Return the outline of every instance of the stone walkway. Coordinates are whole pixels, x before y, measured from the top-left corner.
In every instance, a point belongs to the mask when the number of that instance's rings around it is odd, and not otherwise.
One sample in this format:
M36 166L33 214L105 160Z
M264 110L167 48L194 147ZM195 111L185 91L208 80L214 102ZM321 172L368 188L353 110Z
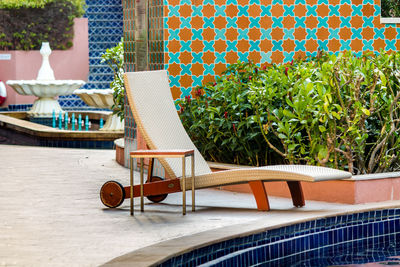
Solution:
M271 198L271 212L258 212L252 195L213 190L200 190L196 192L197 211L193 213L189 211L186 216L181 216L181 194L172 194L161 204L146 203L145 212L140 214L136 201L136 217L129 216L129 201L125 201L119 209L108 209L103 206L99 198L99 189L106 180L116 180L128 186L129 171L115 163L115 151L49 148L0 145L0 266L97 266L132 251L163 241L228 226L268 222L268 224L281 222L290 217L301 218L346 210L355 206L312 202L308 202L305 208L293 208L290 200L285 199ZM359 209L369 205L358 205ZM190 190L186 199L190 200Z

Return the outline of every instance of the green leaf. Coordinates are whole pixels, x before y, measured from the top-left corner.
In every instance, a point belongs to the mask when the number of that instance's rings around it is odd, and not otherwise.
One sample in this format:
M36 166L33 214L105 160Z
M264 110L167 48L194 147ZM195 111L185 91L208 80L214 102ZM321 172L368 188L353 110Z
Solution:
M321 160L327 157L328 153L328 151L326 147L322 147L324 148L320 148L318 154L318 158Z
M370 116L370 111L368 109L364 108L362 108L362 110L365 115Z
M288 147L289 152L293 152L296 148L296 147L300 145L296 144L290 144Z
M332 114L338 121L339 119L340 121L341 117L338 113L333 111Z
M229 139L224 139L221 144L221 146L222 146L226 145L229 141Z
M326 113L326 114L330 115L329 108L328 110L329 103L327 102L325 102L323 106L324 110Z
M384 74L380 69L378 72L378 73L380 77L380 79L382 83L383 86L386 86L387 82L386 76Z
M284 110L283 111L283 115L287 116L288 117L295 118L296 117L293 113L286 109Z
M280 134L279 132L278 137L282 139L286 139L287 138L286 135L285 135L281 133Z

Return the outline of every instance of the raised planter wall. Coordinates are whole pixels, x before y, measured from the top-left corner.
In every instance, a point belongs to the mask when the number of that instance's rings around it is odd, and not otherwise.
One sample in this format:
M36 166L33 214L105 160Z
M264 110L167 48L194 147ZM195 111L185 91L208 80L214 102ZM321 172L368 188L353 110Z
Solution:
M380 173L382 174L357 175L350 179L333 181L315 182L301 182L305 199L310 200L351 204L357 204L395 200L400 200L400 173ZM265 187L268 195L280 197L291 198L290 193L286 182L265 182ZM224 186L219 189L230 191L246 193L251 193L250 187L246 184L238 185ZM211 168L215 171L218 171L231 168Z
M50 63L54 71L55 77L57 79L87 80L89 71L89 58L88 35L88 20L85 18L76 18L74 21L74 36L72 48L64 51L60 50L53 50L50 56ZM5 58L10 57L10 60L0 60L0 78L4 83L8 80L29 80L36 79L38 72L42 62L42 57L39 50L27 51L11 50L9 51L0 51L0 57ZM17 94L11 87L7 86L7 100L2 106L21 104L32 104L35 99L35 96L24 96Z
M355 175L352 179L318 182L301 182L305 199L310 200L339 203L352 204L357 204L395 200L400 200L400 172L395 173L387 173L364 175ZM289 190L286 182L265 182L265 186L268 196L291 198ZM248 184L223 186L218 189L236 192L247 193L252 193ZM221 164L209 163L210 167L212 171L218 171L230 169L241 168L242 166L227 164ZM116 156L117 162L124 167L124 147L123 142L119 142L116 146ZM138 149L146 149L145 143L142 137L138 135ZM145 167L147 170L147 162L145 162Z

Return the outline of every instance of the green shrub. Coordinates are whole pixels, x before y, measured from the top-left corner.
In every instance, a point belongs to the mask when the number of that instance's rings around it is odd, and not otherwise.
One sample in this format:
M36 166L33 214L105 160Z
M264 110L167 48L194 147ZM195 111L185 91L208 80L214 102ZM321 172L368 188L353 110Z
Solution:
M199 149L208 159L230 163L245 164L260 166L280 163L321 165L348 170L354 173L368 173L399 170L400 141L399 137L400 123L399 101L400 96L399 79L400 53L388 54L383 51L377 56L364 55L358 59L349 52L342 53L337 56L321 53L316 57L297 61L284 65L274 65L262 68L250 63L238 63L230 66L215 84L209 84L197 89L196 99L187 98L177 102L182 105L181 118L185 127Z
M262 138L262 134L259 130L258 124L254 117L254 110L249 101L249 81L254 77L257 66L247 63L238 63L229 66L223 76L214 84L209 84L203 87L199 87L195 91L196 98L192 99L188 97L184 100L177 102L182 105L181 114L181 118L193 141L200 150L208 159L221 162L256 165L264 165L266 150L266 145Z
M125 92L123 76L124 70L124 55L123 40L121 40L116 46L108 49L106 51L102 56L101 62L106 62L113 71L114 76L113 80L110 84L110 88L114 90L113 95L114 103L112 107L113 113L118 115L122 121L124 118L124 90Z
M73 19L82 15L84 11L83 8L84 0L37 0L33 1L29 0L22 1L12 0L3 0L0 4L0 16L1 20L0 27L0 49L5 50L31 50L40 48L42 42L48 41L53 49L67 49L72 46L73 30Z
M384 17L400 17L400 0L381 0L381 16Z
M28 8L42 8L47 4L54 2L56 0L2 0L0 3L0 9L9 9ZM84 11L85 5L85 0L63 0L69 2L70 2L75 6L76 10L75 16L80 17L84 14L85 10Z
M49 2L51 1L47 0L2 0L0 3L0 8L5 9L24 8L39 8L43 7Z

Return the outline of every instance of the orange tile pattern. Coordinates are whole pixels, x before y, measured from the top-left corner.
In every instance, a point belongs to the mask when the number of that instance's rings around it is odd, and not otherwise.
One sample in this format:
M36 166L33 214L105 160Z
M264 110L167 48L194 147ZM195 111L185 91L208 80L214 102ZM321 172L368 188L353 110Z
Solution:
M318 48L333 53L345 50L352 50L358 55L367 51L378 53L380 49L389 50L400 50L400 25L380 24L380 0L374 0L259 0L164 0L164 66L169 72L174 98L181 98L190 94L193 87L212 80L223 71L226 66L239 60L244 61L252 60L257 64L288 62L295 58L317 54Z

